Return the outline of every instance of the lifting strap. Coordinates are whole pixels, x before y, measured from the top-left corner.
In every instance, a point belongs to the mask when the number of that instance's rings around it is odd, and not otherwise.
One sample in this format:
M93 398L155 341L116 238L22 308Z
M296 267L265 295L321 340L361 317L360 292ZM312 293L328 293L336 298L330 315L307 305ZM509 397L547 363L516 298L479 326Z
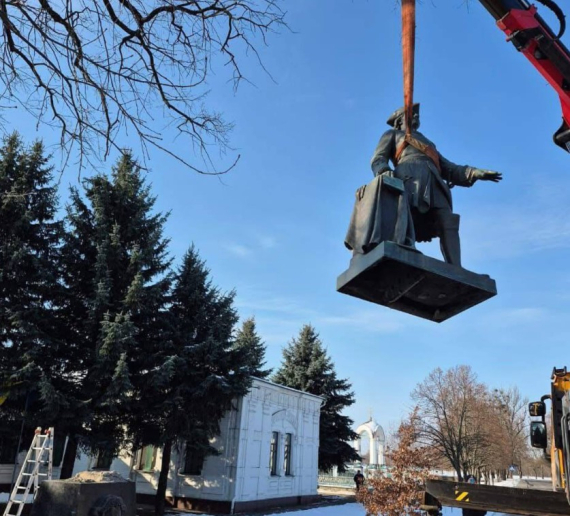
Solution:
M441 169L439 159L439 155L436 150L432 147L423 143L412 137L413 102L414 84L415 54L416 0L402 0L402 43L403 65L404 104L406 132L404 140L397 150L394 163L398 163L402 154L409 144L419 150L430 158L441 173Z
M416 4L415 0L402 0L402 40L403 62L404 105L405 113L406 133L411 134L413 110L414 76L415 54L415 32Z
M416 139L410 134L406 132L403 142L399 146L394 157L394 161L396 165L399 163L401 156L406 147L410 145L417 149L430 158L434 163L436 167L440 173L442 172L440 163L439 154L435 148Z

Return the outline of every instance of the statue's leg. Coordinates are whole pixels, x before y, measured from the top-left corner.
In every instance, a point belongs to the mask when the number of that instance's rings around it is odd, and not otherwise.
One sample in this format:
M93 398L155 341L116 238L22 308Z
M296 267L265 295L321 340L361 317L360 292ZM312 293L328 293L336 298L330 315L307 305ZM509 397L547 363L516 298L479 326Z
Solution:
M438 228L438 233L440 237L440 247L444 258L446 262L454 265L461 266L461 253L459 231L459 226L460 216L451 212L448 208L434 210L434 214Z
M416 240L414 224L411 209L406 190L405 189L399 194L398 205L397 218L394 233L394 241L398 243L416 250L416 245L415 247Z

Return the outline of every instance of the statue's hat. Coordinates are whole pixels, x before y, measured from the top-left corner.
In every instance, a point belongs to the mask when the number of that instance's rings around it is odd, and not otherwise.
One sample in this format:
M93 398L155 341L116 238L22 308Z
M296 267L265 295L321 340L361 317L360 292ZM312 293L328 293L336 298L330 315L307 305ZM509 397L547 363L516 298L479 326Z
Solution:
M404 115L405 109L406 108L402 107L397 110L388 118L387 123L389 125L393 127L394 127L396 120L397 120ZM413 113L419 115L420 105L419 103L415 103L413 106Z

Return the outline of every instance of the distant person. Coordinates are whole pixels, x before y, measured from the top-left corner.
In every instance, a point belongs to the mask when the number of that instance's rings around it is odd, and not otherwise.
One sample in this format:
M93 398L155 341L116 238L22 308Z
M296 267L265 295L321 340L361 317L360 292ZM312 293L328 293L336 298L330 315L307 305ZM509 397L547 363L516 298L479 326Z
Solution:
M359 469L353 478L356 486L356 492L358 492L364 483L365 478L363 474L362 474L360 470Z

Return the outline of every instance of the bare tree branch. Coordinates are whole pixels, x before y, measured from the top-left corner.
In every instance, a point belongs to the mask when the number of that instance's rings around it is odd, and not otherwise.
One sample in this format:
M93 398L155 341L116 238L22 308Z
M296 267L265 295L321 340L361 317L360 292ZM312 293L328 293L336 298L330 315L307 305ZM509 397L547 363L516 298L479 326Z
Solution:
M77 151L81 164L107 158L112 149L122 150L118 137L125 132L133 132L140 140L144 155L153 147L165 152L199 174L223 174L233 167L239 158L235 156L223 170L218 170L211 159L211 151L216 148L223 153L229 149L229 134L232 128L219 114L206 108L207 80L214 64L220 57L231 70L235 88L244 78L238 58L250 51L259 59L257 45L266 43L267 34L285 26L283 11L274 0L0 0L1 43L0 60L0 101L4 107L22 107L36 118L39 124L46 124L59 132L60 144L67 156ZM172 126L184 140L168 142L162 134Z
M367 488L357 490L357 500L363 504L367 514L371 516L419 516L424 513L420 510L421 500L420 492L425 488L425 481L431 476L430 471L436 464L436 454L432 447L423 445L419 440L421 423L419 419L419 412L417 408L400 424L397 434L397 444L393 450L388 453L390 462L390 475L386 475L380 471L370 474Z

